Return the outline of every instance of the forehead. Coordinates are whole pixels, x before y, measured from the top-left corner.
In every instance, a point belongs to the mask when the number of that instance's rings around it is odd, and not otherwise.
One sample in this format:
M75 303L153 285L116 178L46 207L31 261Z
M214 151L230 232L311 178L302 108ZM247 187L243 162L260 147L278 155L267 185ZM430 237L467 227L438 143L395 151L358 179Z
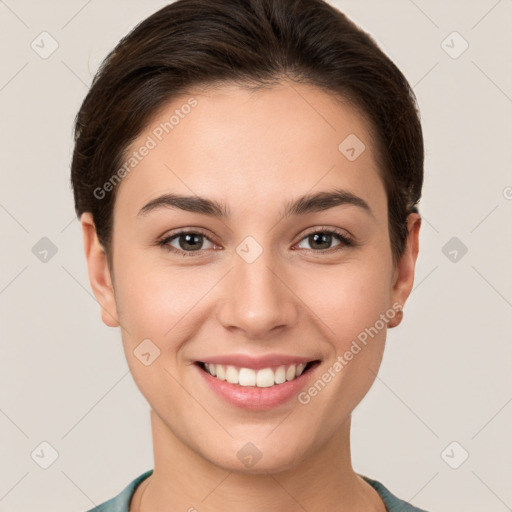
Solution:
M278 202L312 191L343 187L371 201L381 201L384 193L377 166L369 121L348 101L338 98L312 86L287 82L268 88L252 91L233 85L195 90L175 98L160 109L126 151L125 160L127 171L117 192L116 209L123 208L125 215L134 216L143 204L162 193L173 192L219 198L235 207L253 201L263 204Z

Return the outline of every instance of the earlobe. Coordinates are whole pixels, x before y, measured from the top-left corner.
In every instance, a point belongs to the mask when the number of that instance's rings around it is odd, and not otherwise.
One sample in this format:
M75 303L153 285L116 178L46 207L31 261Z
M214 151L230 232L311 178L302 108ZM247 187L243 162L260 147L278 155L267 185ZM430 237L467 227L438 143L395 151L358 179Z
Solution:
M407 219L408 234L404 251L397 264L395 269L392 286L391 303L401 305L400 312L388 323L388 327L396 327L401 321L403 317L403 310L405 303L411 292L414 281L415 267L419 249L419 232L421 224L421 217L416 213L410 213Z
M91 212L84 212L81 217L81 222L85 255L86 257L90 284L94 294L101 308L101 314L102 320L108 327L118 327L119 323L112 280L105 251L98 239L94 222Z

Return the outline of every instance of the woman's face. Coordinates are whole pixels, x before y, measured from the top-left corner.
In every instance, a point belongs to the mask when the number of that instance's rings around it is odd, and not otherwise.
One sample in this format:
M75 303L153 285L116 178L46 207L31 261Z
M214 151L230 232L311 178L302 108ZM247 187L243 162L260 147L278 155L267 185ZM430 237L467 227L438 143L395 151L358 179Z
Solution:
M398 304L403 305L411 289L416 249L409 247L398 266L393 265L388 229L386 193L376 165L374 147L366 120L347 103L342 106L329 95L313 87L283 82L281 86L252 93L232 85L175 99L157 114L130 147L127 155L134 158L118 188L114 211L113 248L113 294L107 284L98 294L98 285L93 282L107 325L121 325L124 349L133 377L169 437L216 465L234 471L261 472L287 469L317 452L349 421L351 412L369 390L381 363L387 327L395 324ZM339 193L328 200L316 195ZM417 228L409 239L417 245ZM208 363L215 377L207 373L204 363Z

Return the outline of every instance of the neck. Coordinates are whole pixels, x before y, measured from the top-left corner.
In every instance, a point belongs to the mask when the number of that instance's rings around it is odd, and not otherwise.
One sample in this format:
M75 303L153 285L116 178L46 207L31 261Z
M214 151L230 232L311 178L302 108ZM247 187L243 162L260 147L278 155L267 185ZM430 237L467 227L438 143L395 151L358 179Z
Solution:
M384 511L383 504L375 490L354 472L351 465L350 446L350 417L326 444L315 451L314 455L287 470L274 473L250 474L225 470L206 460L190 449L174 435L155 412L151 410L151 419L154 455L154 472L138 487L129 512L150 512L154 510L174 510L210 512L218 512L234 508L241 512L254 512L263 510L270 512L316 510L324 509L340 512Z

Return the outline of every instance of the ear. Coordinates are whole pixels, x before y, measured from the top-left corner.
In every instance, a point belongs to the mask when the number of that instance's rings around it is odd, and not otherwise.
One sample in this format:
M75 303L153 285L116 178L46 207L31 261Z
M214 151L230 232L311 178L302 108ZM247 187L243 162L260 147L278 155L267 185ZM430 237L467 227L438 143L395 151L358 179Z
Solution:
M403 307L413 287L415 266L419 250L419 232L421 224L421 217L416 213L410 213L407 219L407 225L408 233L405 246L404 251L397 264L394 273L392 285L391 300L392 304L399 304ZM401 309L394 319L389 321L388 327L394 327L398 325L403 317Z
M102 320L108 327L118 327L119 323L113 285L105 251L98 239L95 226L91 212L84 212L81 217L81 222L85 254L87 262L90 283L94 294L101 307L101 314Z

